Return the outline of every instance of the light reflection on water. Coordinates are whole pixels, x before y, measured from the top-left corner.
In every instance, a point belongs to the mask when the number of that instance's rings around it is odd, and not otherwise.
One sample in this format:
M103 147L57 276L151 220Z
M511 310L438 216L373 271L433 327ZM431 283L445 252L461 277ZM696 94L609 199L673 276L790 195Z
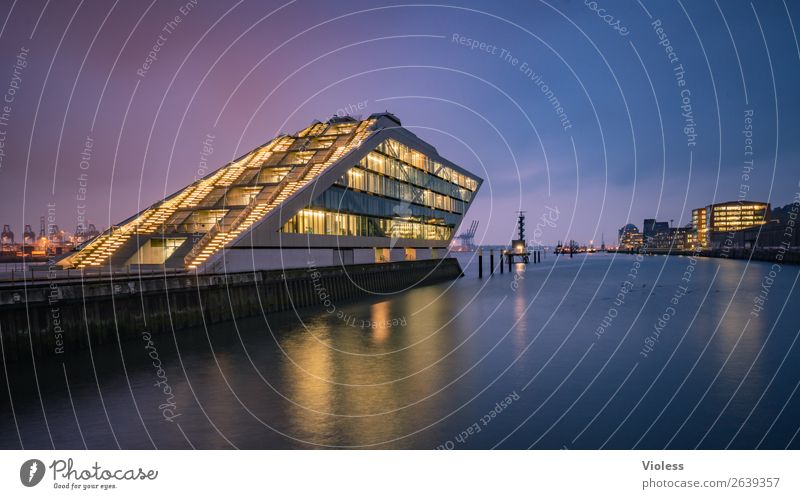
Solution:
M81 447L78 423L89 446L103 448L127 447L152 448L145 427L159 448L201 448L368 447L433 448L452 440L514 391L520 398L457 448L489 448L502 441L501 447L586 448L672 447L753 448L766 435L762 447L800 447L795 435L800 419L800 399L789 397L800 380L800 347L791 345L800 327L797 314L796 267L784 266L773 286L764 310L754 316L752 306L769 263L698 259L683 297L646 359L640 351L673 297L690 262L688 258L645 257L637 281L602 336L593 334L610 307L635 257L597 254L557 260L548 254L543 262L478 279L474 261L460 280L355 303L337 303L335 312L314 310L243 319L210 327L208 339L202 328L154 338L181 413L177 425L164 421L158 408L165 396L154 385L154 372L138 343L123 344L130 386L129 390L116 345L95 349L97 384L86 355L66 358L74 412L66 391L61 363L39 365L47 421L57 448ZM28 363L11 366L9 377L20 434L26 448L51 447ZM6 392L2 397L0 447L20 447ZM458 255L466 263L471 255Z

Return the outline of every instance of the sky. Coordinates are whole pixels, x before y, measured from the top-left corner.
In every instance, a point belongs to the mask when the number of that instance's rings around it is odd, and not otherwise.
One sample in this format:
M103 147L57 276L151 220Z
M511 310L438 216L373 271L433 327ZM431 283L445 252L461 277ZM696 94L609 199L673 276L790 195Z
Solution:
M528 212L529 241L538 223L537 242L547 244L562 240L615 242L619 227L651 217L685 226L693 208L742 198L786 205L799 194L800 54L794 26L800 24L800 5L780 1L473 1L414 4L391 1L190 1L3 1L0 11L0 223L10 225L20 240L24 223L37 229L41 215L51 215L59 226L70 231L85 221L107 228L280 133L292 132L336 114L367 115L388 110L399 116L404 126L435 146L441 155L484 178L484 183L464 221L480 220L476 239L485 244L505 244L513 237L518 209Z

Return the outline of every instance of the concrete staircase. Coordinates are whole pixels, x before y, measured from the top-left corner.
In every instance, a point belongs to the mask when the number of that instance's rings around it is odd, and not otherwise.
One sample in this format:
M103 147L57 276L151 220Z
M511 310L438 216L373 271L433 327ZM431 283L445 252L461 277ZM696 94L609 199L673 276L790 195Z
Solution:
M269 156L271 147L282 139L278 138L260 149L249 154L237 162L230 164L207 178L197 181L176 195L146 210L133 220L123 226L110 229L96 238L78 252L67 259L63 264L68 267L79 268L104 265L108 262L113 265L124 264L133 253L124 251L135 238L131 239L135 234L143 235L157 233L162 229L164 223L179 209L195 207L216 187L226 187L232 184L248 166L253 166L262 162Z
M306 166L299 170L295 169L282 180L275 191L266 199L255 198L250 203L229 227L219 224L213 227L195 246L185 259L185 264L188 269L195 269L203 265L208 259L249 228L287 200L306 185L313 180L347 153L362 143L371 132L369 124L365 121L350 133L338 136L333 145L328 149L324 161L315 162L316 154L310 159Z

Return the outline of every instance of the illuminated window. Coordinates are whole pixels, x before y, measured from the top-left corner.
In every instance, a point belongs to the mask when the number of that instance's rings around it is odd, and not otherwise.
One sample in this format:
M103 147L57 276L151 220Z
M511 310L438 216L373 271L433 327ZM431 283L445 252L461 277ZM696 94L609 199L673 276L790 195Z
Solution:
M168 238L164 239L158 238L154 238L145 242L133 256L128 261L125 265L163 265L170 256L182 245L186 238Z
M273 167L269 167L263 169L259 174L258 179L258 183L278 183L290 172L291 168L289 167L279 168Z
M235 187L228 191L225 196L225 206L235 206L248 205L260 192L262 188L260 187Z

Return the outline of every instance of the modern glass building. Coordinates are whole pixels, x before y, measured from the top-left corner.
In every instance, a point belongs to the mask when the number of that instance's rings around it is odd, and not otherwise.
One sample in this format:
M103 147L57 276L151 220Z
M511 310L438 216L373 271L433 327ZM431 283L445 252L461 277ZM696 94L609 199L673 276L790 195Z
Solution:
M711 243L710 232L731 232L764 224L768 221L770 209L770 203L747 201L734 201L730 202L719 203L692 210L692 227L694 231L697 245L704 248L709 247Z
M380 113L361 121L347 116L314 123L293 135L281 135L83 244L59 262L63 268L107 267L160 267L215 272L379 262L442 257L483 180L441 157L435 148L401 126L401 122L391 113Z
M629 223L618 230L618 245L620 250L637 250L643 246L643 235L634 224Z

